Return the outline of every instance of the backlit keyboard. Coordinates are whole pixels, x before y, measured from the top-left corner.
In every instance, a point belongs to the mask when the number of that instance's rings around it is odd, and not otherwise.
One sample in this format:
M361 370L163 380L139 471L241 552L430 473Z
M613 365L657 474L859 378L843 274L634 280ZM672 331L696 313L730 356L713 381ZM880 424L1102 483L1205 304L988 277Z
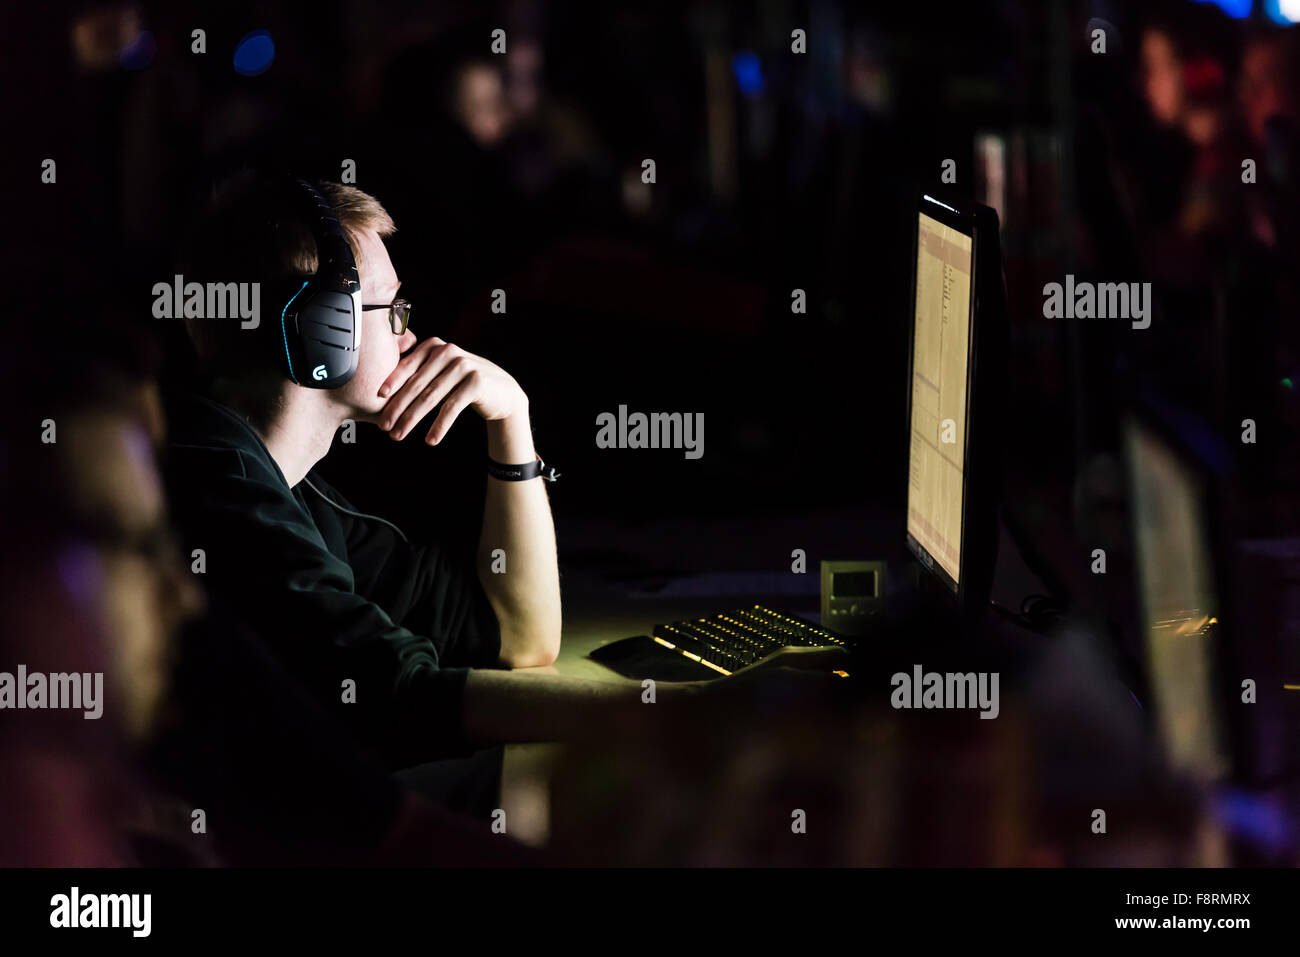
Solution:
M724 675L728 675L787 646L820 646L835 645L847 647L846 640L800 619L778 613L760 604L707 617L654 626L652 636L654 641Z

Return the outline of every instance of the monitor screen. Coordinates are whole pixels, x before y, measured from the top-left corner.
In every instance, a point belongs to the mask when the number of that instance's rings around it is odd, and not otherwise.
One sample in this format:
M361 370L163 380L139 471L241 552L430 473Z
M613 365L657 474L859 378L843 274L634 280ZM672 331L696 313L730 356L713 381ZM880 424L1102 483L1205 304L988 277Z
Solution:
M939 569L954 592L960 582L963 517L963 489L965 461L972 278L973 237L920 212L918 222L910 435L907 529L910 544L927 566Z
M1130 422L1125 431L1133 494L1133 521L1147 662L1157 721L1172 764L1181 769L1213 779L1228 769L1219 733L1218 709L1214 692L1212 635L1217 608L1203 507L1203 488L1196 472L1186 465L1170 447L1145 428Z

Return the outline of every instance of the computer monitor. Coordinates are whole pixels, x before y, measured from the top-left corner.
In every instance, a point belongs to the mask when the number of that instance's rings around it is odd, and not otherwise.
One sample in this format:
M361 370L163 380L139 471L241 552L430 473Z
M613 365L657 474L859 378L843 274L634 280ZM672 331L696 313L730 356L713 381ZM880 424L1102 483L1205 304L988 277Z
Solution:
M1139 598L1149 686L1157 727L1172 766L1206 780L1218 779L1231 771L1216 675L1216 638L1221 612L1207 515L1205 479L1184 455L1135 418L1125 423L1125 447L1129 470L1134 541L1137 560Z
M1000 466L997 438L1000 429L1002 387L1005 374L1006 320L996 212L985 206L926 194L917 203L914 240L908 416L909 440L906 534L907 547L936 581L969 612L981 613L988 600L996 554L996 514Z

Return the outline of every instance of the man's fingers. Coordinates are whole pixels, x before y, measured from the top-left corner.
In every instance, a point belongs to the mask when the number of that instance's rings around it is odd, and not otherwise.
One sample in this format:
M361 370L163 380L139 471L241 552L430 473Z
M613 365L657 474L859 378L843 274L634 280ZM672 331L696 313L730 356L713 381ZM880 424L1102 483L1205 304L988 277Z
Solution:
M453 361L445 366L423 389L414 396L394 424L390 433L394 439L400 440L430 411L442 401L464 376L463 364Z
M433 337L419 343L404 355L379 389L379 395L397 398L397 394L415 373L427 363L436 363L441 353L445 353L449 344L437 337Z
M397 392L424 360L431 346L426 341L416 345L400 358L398 364L381 385L378 394L385 397Z
M426 443L433 445L441 441L459 414L473 401L479 378L477 371L472 371L462 379L458 385L443 400L442 408L435 420L426 438Z
M409 406L413 405L422 392L446 370L456 364L462 357L458 350L454 353L450 348L439 351L435 347L427 352L421 364L410 373L386 404L380 419L380 426L390 431L395 428ZM408 428L413 423L408 418L407 423Z

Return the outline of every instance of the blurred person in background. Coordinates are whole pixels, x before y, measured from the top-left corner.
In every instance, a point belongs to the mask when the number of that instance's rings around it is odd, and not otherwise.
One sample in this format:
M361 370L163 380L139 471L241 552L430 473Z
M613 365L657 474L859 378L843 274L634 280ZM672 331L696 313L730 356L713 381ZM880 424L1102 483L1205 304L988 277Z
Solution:
M6 500L22 506L7 510L5 534L12 547L5 556L3 605L8 626L0 640L0 669L12 673L21 663L32 673L103 673L102 717L87 721L79 710L0 711L0 745L7 783L0 796L0 860L7 864L54 866L111 866L138 862L131 830L147 819L148 791L135 758L157 722L167 687L176 627L201 608L201 596L172 543L164 514L162 487L152 460L152 443L162 432L155 390L90 355L60 357L79 369L76 386L42 393L39 409L32 401L41 365L22 349L23 366L6 368L5 386L19 391L4 442Z
M1141 39L1141 80L1142 92L1152 117L1158 125L1167 128L1181 127L1186 107L1186 94L1183 68L1184 62L1171 30L1167 26L1157 23L1149 26L1143 31Z
M1213 233L1224 234L1235 227L1234 214L1240 208L1241 160L1244 150L1244 142L1229 105L1226 65L1214 56L1203 54L1190 59L1183 66L1186 104L1182 117L1182 130L1195 151L1191 177L1179 220L1179 227L1184 237L1197 238Z
M449 105L450 111L471 139L481 147L489 150L498 146L508 136L513 120L513 112L506 96L504 79L500 68L490 60L483 58L463 60L454 73Z
M528 231L524 224L525 206L513 190L504 148L514 120L501 66L490 57L465 53L482 45L471 45L458 30L408 47L393 58L385 71L379 111L371 120L373 132L363 139L391 143L365 161L372 190L385 196L385 204L398 221L438 222L439 229L394 237L393 254L400 261L421 264L406 281L411 297L437 298L445 319L438 335L465 339L456 323L472 298L484 303L489 290L502 285L520 259ZM391 142L395 131L400 131L400 140ZM488 315L485 305L476 314Z
M1140 379L1208 420L1222 421L1227 404L1222 367L1225 305L1245 234L1245 196L1241 181L1244 137L1231 95L1230 79L1236 59L1231 32L1218 11L1184 12L1151 20L1144 30L1139 84L1154 129L1161 131L1151 142L1168 144L1164 151L1132 150L1126 165L1139 172L1128 184L1131 231L1136 240L1132 278L1152 282L1152 326L1140 336L1109 336L1106 359L1107 377L1098 381L1104 398L1109 379ZM1147 190L1163 198L1157 203L1147 198ZM1117 278L1112 274L1098 277L1099 281Z
M1260 244L1294 260L1300 248L1300 235L1294 223L1300 194L1300 129L1297 124L1297 109L1300 102L1300 57L1296 32L1289 32L1271 31L1251 35L1246 40L1237 87L1238 102L1244 128L1248 136L1248 149L1242 152L1255 160L1258 189L1249 191L1251 232Z
M1155 126L1178 138L1172 142L1166 135L1166 149L1150 156L1134 156L1133 161L1141 171L1131 203L1138 210L1137 229L1144 238L1145 260L1155 276L1178 285L1200 284L1227 234L1237 227L1240 208L1240 165L1244 145L1230 97L1228 53L1210 44L1193 22L1155 20L1142 33L1140 87ZM1147 189L1169 189L1171 179L1175 184L1174 205L1167 217L1155 215L1155 206L1143 196Z
M1296 37L1293 29L1289 31L1270 31L1249 36L1244 45L1237 91L1245 126L1252 141L1260 147L1269 141L1269 120L1283 119L1293 124L1297 117L1297 98L1300 94L1297 88Z
M1250 334L1235 344L1234 389L1241 394L1237 418L1247 415L1293 434L1300 428L1300 397L1292 384L1300 379L1300 210L1300 35L1295 27L1252 34L1246 39L1237 90L1242 119L1250 140L1245 153L1256 161L1256 183L1244 189L1251 254L1242 266L1259 291L1233 313L1248 322ZM1259 507L1258 526L1264 534L1300 531L1300 515L1294 503L1294 491L1300 484L1300 450L1294 442L1285 442L1266 461L1252 462L1246 471L1257 487L1251 501Z

